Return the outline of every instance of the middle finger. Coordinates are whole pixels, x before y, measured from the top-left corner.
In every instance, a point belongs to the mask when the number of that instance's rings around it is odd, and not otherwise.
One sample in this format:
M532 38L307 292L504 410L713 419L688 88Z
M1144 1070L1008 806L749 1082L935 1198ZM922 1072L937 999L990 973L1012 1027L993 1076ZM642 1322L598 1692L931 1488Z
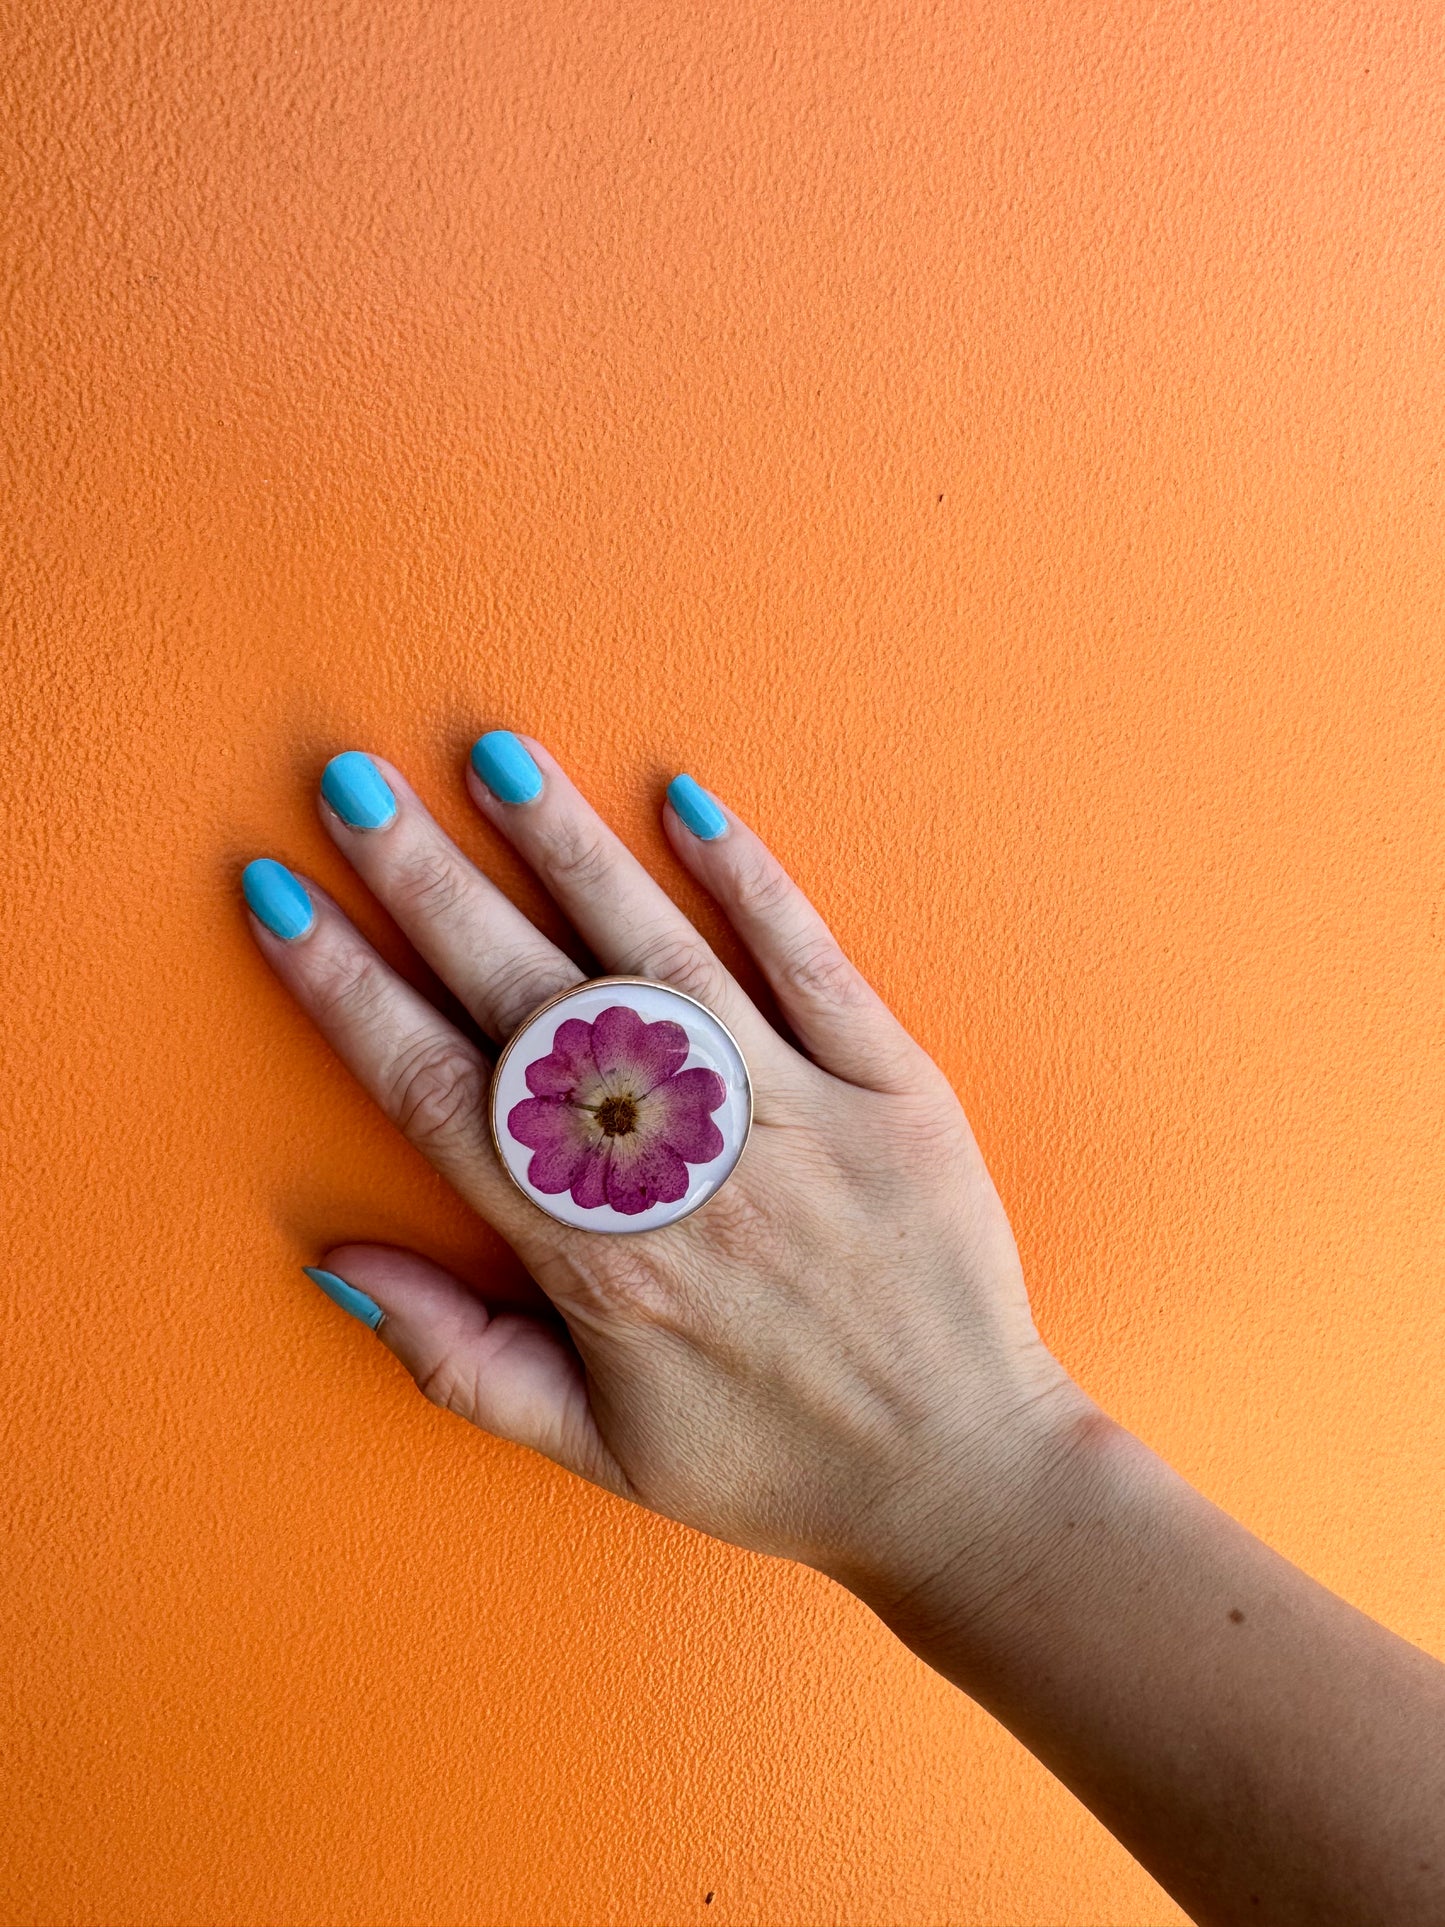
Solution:
M469 791L483 813L525 857L605 970L617 974L635 974L667 984L702 1002L731 1030L754 1072L773 1090L796 1085L803 1062L766 1018L674 900L588 802L541 743L506 731L493 731L475 744L467 774Z

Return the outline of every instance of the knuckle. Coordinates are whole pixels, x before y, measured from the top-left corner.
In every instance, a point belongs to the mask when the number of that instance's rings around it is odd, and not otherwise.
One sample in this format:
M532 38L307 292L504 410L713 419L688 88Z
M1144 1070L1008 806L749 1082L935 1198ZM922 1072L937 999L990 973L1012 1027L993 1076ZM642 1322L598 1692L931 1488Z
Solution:
M480 1061L460 1039L426 1043L402 1058L392 1074L389 1109L407 1138L423 1150L438 1148L462 1139L475 1138L484 1103L485 1075Z
M445 1351L435 1362L418 1376L416 1381L418 1389L427 1401L440 1409L466 1416L473 1403L456 1359Z
M750 1185L736 1183L725 1186L709 1201L707 1211L707 1236L711 1253L728 1264L737 1266L744 1274L766 1279L778 1275L784 1240L782 1228L791 1216L796 1223L796 1210L784 1202L755 1195Z
M352 1025L362 1023L380 1011L386 996L386 977L378 959L364 948L352 947L332 951L317 960L319 966L311 979L310 992L314 1013L324 1023Z
M809 999L852 1008L864 1008L872 1002L871 992L863 978L829 934L811 934L791 944L780 961L780 973L791 990Z
M395 878L392 888L395 898L414 916L429 920L445 920L457 909L467 894L467 883L457 864L445 850L425 849L411 857Z
M796 888L790 876L776 860L765 854L754 854L738 869L733 882L733 895L737 908L748 916L763 919L770 917L790 899Z
M547 961L519 953L489 959L485 975L487 1007L496 1035L504 1039L519 1027L530 1013L570 984L582 981L581 972L565 973Z
M983 1170L962 1108L952 1090L921 1090L917 1093L887 1099L889 1152L883 1163L889 1180L906 1175L906 1182L951 1198L960 1196L971 1181L970 1173ZM983 1183L992 1184L984 1173Z
M549 878L576 894L587 894L597 890L608 880L612 870L612 857L603 837L591 825L565 824L553 832L547 843L544 854L545 869Z
M718 995L724 975L717 959L694 934L671 930L636 945L639 972L672 986L684 994L706 1002Z
M630 1327L676 1331L682 1328L684 1308L676 1260L656 1248L619 1251L610 1248L619 1241L583 1233L563 1246L538 1276L545 1289L560 1301L610 1323L621 1320Z

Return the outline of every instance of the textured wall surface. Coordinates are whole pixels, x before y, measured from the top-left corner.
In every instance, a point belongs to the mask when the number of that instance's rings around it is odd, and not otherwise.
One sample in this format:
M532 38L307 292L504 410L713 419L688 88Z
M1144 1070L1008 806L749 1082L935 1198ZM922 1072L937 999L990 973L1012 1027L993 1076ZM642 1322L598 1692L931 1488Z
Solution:
M760 825L961 1090L1016 1226L1044 1333L1082 1383L1214 1498L1358 1605L1443 1654L1441 1471L1445 643L1444 24L1434 8L1083 0L706 5L587 0L58 0L13 18L0 79L5 164L5 854L2 1751L0 1910L6 1923L205 1927L1159 1927L1181 1916L1014 1742L815 1575L732 1552L633 1511L424 1405L391 1357L308 1286L297 1267L343 1235L413 1243L499 1290L518 1268L372 1112L259 963L237 908L238 866L262 850L309 866L395 957L400 942L316 828L310 794L330 752L370 746L402 764L450 828L557 933L557 918L465 804L461 758L478 729L509 723L541 736L723 944L715 916L674 869L656 823L662 782L686 766Z

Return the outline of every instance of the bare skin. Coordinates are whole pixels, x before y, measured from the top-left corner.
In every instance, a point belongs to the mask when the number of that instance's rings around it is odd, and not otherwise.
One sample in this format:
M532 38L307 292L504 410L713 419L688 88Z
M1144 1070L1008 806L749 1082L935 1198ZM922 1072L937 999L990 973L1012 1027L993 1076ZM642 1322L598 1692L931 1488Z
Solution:
M735 1175L700 1211L667 1228L620 1238L558 1225L510 1183L488 1141L488 1057L389 968L315 884L313 927L288 943L250 919L266 960L372 1096L472 1207L511 1243L559 1315L555 1322L489 1310L475 1292L417 1254L361 1244L337 1247L318 1260L384 1308L380 1335L432 1401L627 1498L744 1548L805 1562L854 1592L920 1656L991 1711L1082 1799L1196 1920L1432 1927L1445 1919L1445 1667L1324 1590L1209 1503L1078 1389L1036 1332L1011 1230L956 1094L839 948L797 885L731 810L723 836L702 842L665 806L664 829L681 864L715 897L762 971L796 1043L771 1026L665 892L596 815L540 743L523 738L545 779L535 801L503 803L468 769L472 800L535 869L604 972L652 977L702 1000L738 1037L754 1078L755 1128ZM385 829L357 832L321 802L325 830L484 1033L501 1043L539 1003L584 975L443 834L397 770L375 758L399 805Z

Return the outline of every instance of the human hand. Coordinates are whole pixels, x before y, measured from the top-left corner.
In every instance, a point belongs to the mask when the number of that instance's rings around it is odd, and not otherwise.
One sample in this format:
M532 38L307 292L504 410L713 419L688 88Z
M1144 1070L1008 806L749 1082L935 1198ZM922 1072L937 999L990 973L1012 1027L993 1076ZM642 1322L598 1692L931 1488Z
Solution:
M522 1257L557 1316L490 1315L482 1297L418 1254L357 1244L328 1253L326 1289L370 1323L434 1402L627 1498L741 1546L810 1563L862 1597L922 1659L976 1697L1081 1798L1202 1923L1438 1920L1445 1670L1292 1568L1101 1412L1044 1348L1033 1325L1012 1234L965 1117L946 1079L845 957L803 894L749 829L684 777L671 784L663 825L680 862L719 902L771 988L797 1047L768 1022L668 896L597 817L541 745L493 731L473 749L472 799L533 866L606 973L651 978L691 995L727 1024L746 1056L753 1086L753 1130L727 1183L689 1216L627 1237L567 1226L540 1209L507 1175L491 1142L488 1057L382 961L323 892L264 860L245 872L255 935L272 967L391 1118ZM351 752L326 767L322 819L333 840L485 1034L500 1041L584 974L442 835L399 772Z
M321 1265L385 1315L378 1333L433 1402L614 1492L717 1537L827 1571L883 1610L932 1583L942 1558L967 1557L985 1589L992 1539L1009 1526L1012 1499L1045 1476L1090 1405L1037 1337L1009 1224L959 1102L943 1074L851 964L804 895L754 833L684 777L670 786L663 826L680 862L719 902L768 983L800 1049L769 1023L692 925L537 742L494 731L478 745L466 777L474 803L533 867L607 974L647 976L697 998L727 1024L746 1055L753 1085L754 1127L733 1177L700 1209L672 1225L623 1237L561 1225L512 1185L489 1140L487 1056L382 960L322 890L263 861L246 872L253 931L269 964L373 1097L473 1208L512 1244L560 1318L489 1312L476 1293L418 1254L359 1244L333 1248ZM585 977L451 842L395 768L350 752L328 764L318 805L326 832L487 1036L503 1043L537 1005Z

